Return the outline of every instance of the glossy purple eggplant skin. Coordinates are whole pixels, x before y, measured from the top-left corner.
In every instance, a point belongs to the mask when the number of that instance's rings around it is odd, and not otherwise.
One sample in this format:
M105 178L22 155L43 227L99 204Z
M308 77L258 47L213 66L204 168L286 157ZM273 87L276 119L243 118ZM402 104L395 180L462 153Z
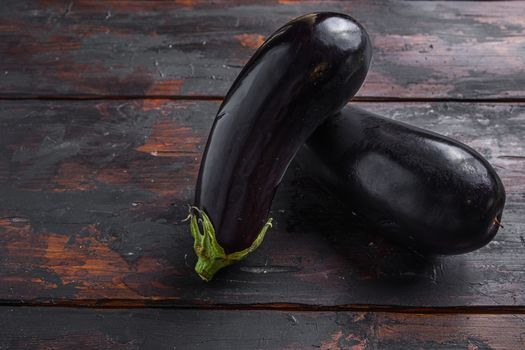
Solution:
M195 206L207 212L214 227L217 240L227 253L238 251L249 247L254 241L267 219L274 194L290 162L303 143L324 120L342 108L361 86L367 73L371 57L371 46L369 38L363 27L348 15L327 12L309 14L291 21L276 31L257 51L243 69L233 84L219 109L211 130L201 164L196 189Z
M505 201L505 191L501 181L494 169L479 153L464 144L444 136L376 115L356 107L346 107L338 114L328 119L309 139L297 157L300 164L322 184L333 190L348 205L350 210L365 224L391 239L422 253L435 254L457 254L472 251L486 245L497 234Z

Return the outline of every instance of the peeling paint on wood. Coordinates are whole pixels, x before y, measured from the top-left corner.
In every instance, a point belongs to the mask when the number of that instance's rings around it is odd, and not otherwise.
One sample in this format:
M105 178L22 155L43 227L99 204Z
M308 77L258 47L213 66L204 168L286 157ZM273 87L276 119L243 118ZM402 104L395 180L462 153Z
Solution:
M525 302L525 288L519 281L525 278L524 239L525 164L520 157L524 154L525 104L415 103L365 103L360 106L381 114L457 138L478 150L495 166L507 189L508 199L503 218L504 228L493 242L479 251L455 257L423 258L388 243L376 232L371 232L352 220L336 199L326 193L293 164L277 194L272 210L275 225L262 246L247 259L219 274L210 284L204 284L193 271L194 255L187 223L180 222L186 217L204 144L219 102L159 100L129 101L4 101L0 106L0 174L4 174L0 186L0 299L16 303L35 301L50 303L74 302L93 303L125 300L131 304L201 305L271 303L290 303L316 305L369 304L418 306L521 305Z
M2 307L0 311L0 348L13 349L41 348L114 349L271 349L323 349L327 350L348 349L356 350L389 349L519 349L525 346L524 338L525 321L522 315L501 315L463 314L445 315L355 312L293 312L265 311L169 310L153 309L113 310L46 308L12 308Z
M3 1L0 8L0 97L49 96L223 96L244 64L268 35L292 18L313 11L338 11L350 14L366 26L374 44L374 60L366 83L359 93L359 97L450 98L524 98L525 72L525 25L522 14L525 10L524 2L477 2L373 0L335 1L185 1L172 2L152 1L71 1L71 9L66 3L50 1Z
M376 1L221 0L131 1L4 1L0 2L0 99L19 97L69 98L93 97L105 99L81 101L56 100L0 101L0 302L11 306L0 307L0 349L55 348L99 349L176 348L223 349L242 348L297 349L515 349L524 348L525 246L525 104L502 101L523 101L525 80L524 2ZM207 134L222 97L244 64L270 33L293 17L320 10L347 12L365 25L374 43L374 62L360 97L416 99L422 103L360 103L371 111L451 136L479 150L495 167L506 187L507 199L502 228L494 241L476 252L454 257L421 257L396 246L356 222L339 201L321 189L293 163L276 196L272 210L274 225L263 245L246 260L221 272L211 283L204 284L193 271L195 261L186 216ZM492 99L500 103L424 103L432 99Z
M264 40L265 40L263 35L257 34L240 34L235 36L236 39L238 39L242 46L248 47L256 49L263 44Z

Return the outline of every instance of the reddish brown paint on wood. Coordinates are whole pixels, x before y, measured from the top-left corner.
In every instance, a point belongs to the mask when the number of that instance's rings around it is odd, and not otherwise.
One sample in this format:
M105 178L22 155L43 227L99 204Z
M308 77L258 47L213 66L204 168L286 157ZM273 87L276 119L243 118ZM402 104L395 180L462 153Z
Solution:
M180 222L186 215L207 133L219 102L122 99L113 101L0 101L0 302L12 305L72 305L117 307L180 306L213 310L118 309L114 310L26 307L0 307L0 348L100 348L123 349L149 348L408 349L516 349L525 347L523 307L525 300L524 220L525 214L525 104L392 103L360 104L372 111L452 136L479 150L494 165L505 183L508 199L501 230L495 241L477 252L455 257L423 258L394 246L351 220L338 201L317 187L301 170L292 165L275 200L272 212L275 225L262 247L245 261L219 274L213 282L204 285L192 271L194 260L187 224ZM223 96L247 59L271 32L293 17L312 11L327 10L349 12L366 26L374 42L374 63L360 97L399 98L467 98L522 99L525 80L523 2L331 1L196 1L82 1L61 2L45 1L1 1L0 6L0 97L157 96ZM357 310L410 310L420 314L334 311Z
M349 13L365 25L374 41L374 61L365 86L358 94L362 97L446 98L524 98L525 73L524 2L374 1L266 1L184 1L172 2L150 1L82 1L66 2L44 1L3 1L0 5L0 97L35 96L167 96L224 95L243 65L268 35L292 18L309 12L325 10Z
M230 305L271 303L321 305L371 304L411 306L519 306L525 303L524 225L525 201L524 104L414 103L359 104L364 108L454 137L476 148L495 166L507 189L508 199L503 218L504 228L493 242L479 251L455 257L423 258L388 243L376 232L371 232L349 219L349 214L338 201L320 189L293 164L275 198L272 213L275 225L260 248L247 259L221 273L209 284L202 282L193 271L194 257L186 217L205 140L219 102L152 100L114 101L3 101L0 107L0 299L10 303L65 303L119 305Z
M229 311L140 309L128 310L108 310L60 308L4 308L0 309L0 349L54 348L61 349L74 347L78 349L136 349L140 348L155 349L306 349L314 348L327 350L408 349L518 349L525 346L524 340L525 320L521 315L500 315L466 314L443 315L357 312Z

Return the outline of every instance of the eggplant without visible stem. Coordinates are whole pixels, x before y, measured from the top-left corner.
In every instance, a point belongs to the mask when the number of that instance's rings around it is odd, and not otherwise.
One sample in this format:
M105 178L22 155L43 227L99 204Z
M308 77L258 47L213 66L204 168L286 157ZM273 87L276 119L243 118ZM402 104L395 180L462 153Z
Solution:
M462 143L441 135L376 115L356 107L345 107L341 112L328 119L308 140L297 156L298 163L322 184L333 190L363 222L395 241L423 253L434 254L457 254L472 251L485 245L497 234L505 201L505 192L501 180L488 162L478 153Z
M195 270L205 280L210 280L218 270L239 260L258 247L271 223L268 215L274 194L290 162L300 147L318 126L328 117L339 111L358 90L365 78L371 58L371 46L369 38L363 27L352 18L343 14L326 12L309 14L291 21L272 34L256 52L243 69L233 84L220 107L212 127L201 164L196 189L194 206L190 210L190 228L195 240L194 248L198 258Z

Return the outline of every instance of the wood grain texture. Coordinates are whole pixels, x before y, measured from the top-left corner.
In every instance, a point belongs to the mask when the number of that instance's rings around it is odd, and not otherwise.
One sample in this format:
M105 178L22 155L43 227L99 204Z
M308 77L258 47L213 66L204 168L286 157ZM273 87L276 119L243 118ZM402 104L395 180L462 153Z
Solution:
M347 312L314 312L171 310L149 309L121 310L98 310L94 309L3 307L0 311L0 349L131 349L318 349L329 350L352 349L360 350L381 349L517 349L525 347L525 319L520 315L500 315L466 314L446 315Z
M491 244L475 252L459 256L432 258L420 257L386 242L379 233L357 225L337 200L323 191L293 163L278 192L271 211L275 224L261 247L246 260L218 274L212 283L203 283L193 271L195 259L187 223L180 222L186 217L205 140L219 102L198 101L140 100L116 101L5 101L0 104L0 301L11 304L36 303L73 303L89 305L202 305L303 304L313 306L368 304L412 306L525 306L525 148L525 104L413 103L359 104L364 108L454 137L476 148L495 166L505 185L508 198L503 217L504 228Z
M309 12L325 10L349 13L366 26L374 42L374 60L365 86L359 93L359 97L404 98L500 98L525 99L525 39L524 2L378 1L249 1L115 1L80 1L62 2L41 0L37 1L1 1L0 6L0 97L85 96L187 96L204 95L223 96L244 64L268 35L290 19Z

